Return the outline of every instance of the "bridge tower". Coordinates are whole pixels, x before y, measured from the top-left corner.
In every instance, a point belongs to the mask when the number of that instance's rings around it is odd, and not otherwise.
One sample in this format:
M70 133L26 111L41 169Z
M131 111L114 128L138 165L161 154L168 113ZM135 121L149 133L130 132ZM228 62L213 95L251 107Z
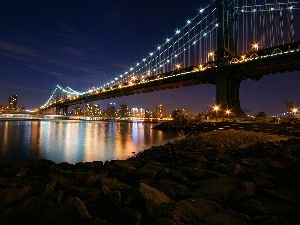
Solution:
M237 28L238 16L235 10L233 0L216 0L218 17L219 24L217 36L217 49L215 53L216 57L216 62L220 63L228 61L233 56L237 54ZM239 94L241 80L237 70L236 74L232 74L232 70L230 73L226 73L216 74L216 103L221 109L225 110L229 109L234 113L240 116L243 112L240 105Z
M68 105L64 104L57 104L55 108L56 112L54 113L57 115L67 115L68 113ZM61 102L59 101L63 101L67 98L66 93L65 93L61 90L60 89L56 89L55 97L56 103ZM61 111L62 109L62 113Z

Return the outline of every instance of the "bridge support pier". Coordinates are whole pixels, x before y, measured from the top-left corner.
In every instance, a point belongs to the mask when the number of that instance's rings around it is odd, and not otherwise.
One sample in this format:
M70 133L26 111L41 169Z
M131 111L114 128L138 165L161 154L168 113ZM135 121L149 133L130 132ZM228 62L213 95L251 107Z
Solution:
M239 116L243 115L243 110L241 109L239 96L239 92L241 80L237 77L233 75L225 74L218 74L216 77L216 105L220 106L220 110L223 111L219 113L222 115L225 114L226 110L230 110L232 116Z

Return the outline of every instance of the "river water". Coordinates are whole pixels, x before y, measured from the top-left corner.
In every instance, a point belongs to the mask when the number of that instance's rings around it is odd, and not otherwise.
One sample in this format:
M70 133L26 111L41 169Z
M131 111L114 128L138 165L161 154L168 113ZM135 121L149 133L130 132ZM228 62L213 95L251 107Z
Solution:
M160 145L181 137L180 135L172 132L164 132L152 129L157 123L150 123L135 121L130 122L108 121L91 121L69 120L46 120L42 121L0 121L0 166L14 162L22 162L26 161L33 163L41 159L46 159L51 160L57 163L66 162L74 164L78 162L104 161L118 159L125 159L142 150L155 145Z

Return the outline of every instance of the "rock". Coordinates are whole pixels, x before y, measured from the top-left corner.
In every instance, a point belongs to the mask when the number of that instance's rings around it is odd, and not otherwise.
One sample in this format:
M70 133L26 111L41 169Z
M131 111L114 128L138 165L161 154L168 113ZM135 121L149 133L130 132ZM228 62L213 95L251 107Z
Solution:
M48 174L51 168L54 168L51 166L57 166L57 164L56 164L52 161L51 160L41 159L41 161L40 159L34 167L33 166L33 171L39 174L44 175Z
M146 225L186 225L184 224L179 222L175 222L172 220L165 218L154 218L156 219L151 219L146 222Z
M179 213L180 217L180 222L187 224L195 225L202 224L234 225L239 225L246 224L250 221L246 216L239 213L228 210L225 210L222 206L210 201L204 199L194 198L181 201L176 204L177 208L177 212Z
M149 205L156 204L169 203L173 203L174 201L169 197L162 192L158 191L158 190L143 183L139 183L139 184L137 187L137 193L145 202L145 204L151 204Z
M204 218L202 225L203 224L224 225L248 225L249 221L249 218L241 214L235 212L229 211L223 211L221 212L212 214Z
M1 176L6 177L24 177L29 171L29 165L25 163L21 163L17 162L12 164L11 164L4 167L0 169Z
M127 190L131 187L130 186L114 178L112 178L106 177L108 178L103 177L101 178L100 178L103 185L104 185L110 189L108 190L123 190L121 191Z
M259 217L253 218L249 224L250 225L291 225L288 221L281 219L277 217L271 216L261 216Z
M15 204L19 203L30 195L32 191L32 188L29 186L21 184L12 184L1 185L0 188L0 206L3 207L11 206Z
M177 212L181 222L185 224L194 225L205 224L201 222L205 219L204 218L214 214L221 211L222 207L218 204L211 201L199 198L190 198L177 202L176 205Z
M130 208L124 208L117 212L116 215L117 220L120 224L133 225L141 225L142 223L142 214L138 210Z
M160 167L152 165L147 165L143 166L144 167L138 169L134 174L137 179L152 179L158 174L161 169Z
M204 179L204 171L203 169L195 168L190 168L187 170L185 170L185 174L189 180L190 179L191 181L195 181Z
M57 180L54 176L50 176L43 182L44 186L44 191L42 192L47 193L51 193L55 190L57 182Z
M231 179L222 178L218 179L208 179L204 180L199 183L200 187L193 192L193 196L197 198L201 198L217 202L218 203L225 204L225 203L236 188L236 181L235 181Z
M154 187L160 191L161 191L171 198L176 201L182 200L190 196L191 194L191 192L189 188L185 185L178 183L172 179L168 178L167 179L163 179L157 180L154 184L150 184Z
M20 224L24 225L43 224L38 221L48 212L51 212L57 208L61 203L64 196L64 192L60 191L53 193L47 193L38 195L28 198L23 202L17 206L7 211L1 215L0 220L2 225Z
M174 141L163 146L156 146L134 155L130 160L114 160L110 162L96 162L71 164L67 163L56 164L48 160L41 160L34 166L24 163L16 163L0 168L0 225L20 224L25 225L53 224L76 225L80 224L93 225L124 225L137 224L154 225L233 224L261 225L276 224L298 224L300 220L299 209L299 164L300 154L298 150L300 145L300 140L289 140L281 143L275 140L276 144L267 144L268 136L249 132L236 132L217 131ZM257 145L257 140L264 140Z
M51 211L47 211L42 217L39 221L40 224L47 225L65 225L78 224L82 224L86 223L92 219L87 210L84 204L79 198L75 197L70 197L58 207L54 209Z

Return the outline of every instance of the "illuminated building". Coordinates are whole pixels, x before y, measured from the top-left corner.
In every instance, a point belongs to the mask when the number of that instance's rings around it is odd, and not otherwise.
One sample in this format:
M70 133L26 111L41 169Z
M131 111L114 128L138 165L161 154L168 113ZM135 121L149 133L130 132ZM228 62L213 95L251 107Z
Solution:
M77 106L73 108L71 112L71 115L80 116L78 115L83 115L83 109L82 109L78 106Z
M84 116L91 117L99 117L101 115L100 110L100 105L96 104L86 104L84 108Z
M116 116L116 112L115 103L110 103L107 105L106 116L115 117Z
M123 117L130 117L130 112L128 104L123 104L119 106L121 107L120 110L120 116Z
M145 116L145 110L141 108L132 108L131 111L131 116L134 117L144 118Z
M154 113L148 109L146 109L145 114L145 118L153 118L153 115Z
M9 97L9 109L17 109L18 98L17 95L12 95L14 96Z
M165 110L165 106L164 106L160 104L161 105L156 106L156 117L159 118L164 118L166 115Z

